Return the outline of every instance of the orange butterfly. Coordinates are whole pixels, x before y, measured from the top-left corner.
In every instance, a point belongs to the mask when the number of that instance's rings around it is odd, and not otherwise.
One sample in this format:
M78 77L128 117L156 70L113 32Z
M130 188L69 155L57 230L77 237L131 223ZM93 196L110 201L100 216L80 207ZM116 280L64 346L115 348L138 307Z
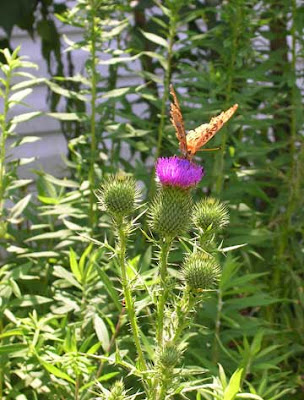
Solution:
M193 130L190 130L186 135L183 118L178 100L176 94L172 85L170 85L170 93L173 97L173 103L171 103L170 113L171 121L175 129L177 138L179 142L179 146L183 156L190 161L195 153L211 139L233 115L238 108L238 104L233 105L232 107L217 116L212 118L208 124L203 124Z

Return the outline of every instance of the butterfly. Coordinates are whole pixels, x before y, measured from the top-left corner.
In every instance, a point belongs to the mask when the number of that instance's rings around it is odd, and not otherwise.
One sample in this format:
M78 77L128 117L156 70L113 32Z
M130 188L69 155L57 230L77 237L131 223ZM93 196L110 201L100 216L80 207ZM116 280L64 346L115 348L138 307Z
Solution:
M191 160L197 151L209 141L222 127L233 115L238 108L238 104L235 104L227 110L212 118L209 123L201 125L195 129L190 131L186 134L183 118L177 96L172 85L170 85L170 93L173 98L173 103L171 103L170 112L170 119L175 129L177 138L179 142L180 150L184 158Z

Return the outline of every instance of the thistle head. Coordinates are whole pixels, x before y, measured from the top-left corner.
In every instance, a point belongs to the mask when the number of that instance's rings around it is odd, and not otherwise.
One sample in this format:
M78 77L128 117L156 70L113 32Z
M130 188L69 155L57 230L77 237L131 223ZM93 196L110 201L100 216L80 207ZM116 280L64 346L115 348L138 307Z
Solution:
M228 211L226 205L222 203L218 200L211 197L207 197L198 202L194 207L193 220L195 226L203 231L203 233L208 233L213 234L219 231L229 223L229 216Z
M149 209L149 224L151 229L163 238L169 238L171 239L184 233L188 230L191 222L192 208L192 199L190 193L178 187L170 186L161 186L156 196L152 202Z
M188 189L197 185L201 179L204 175L204 171L203 168L188 160L179 158L175 156L167 158L162 157L158 159L155 167L157 180L164 186L168 186L179 187L184 189Z
M184 263L183 268L183 277L185 281L188 288L193 291L200 291L213 289L218 281L220 277L221 272L219 264L216 261L211 255L201 252L196 252L188 256Z
M102 184L99 190L96 194L102 209L106 210L109 213L116 218L121 218L129 216L133 213L135 209L138 202L139 195L139 191L136 186L136 182L133 178L126 175L120 173L116 175L106 178Z

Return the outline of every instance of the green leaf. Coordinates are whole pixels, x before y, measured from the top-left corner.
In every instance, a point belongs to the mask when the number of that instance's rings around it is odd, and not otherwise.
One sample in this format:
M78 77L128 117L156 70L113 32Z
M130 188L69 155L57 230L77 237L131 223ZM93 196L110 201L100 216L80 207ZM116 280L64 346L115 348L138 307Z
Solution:
M23 81L12 86L11 89L13 91L23 89L32 86L40 84L47 81L46 80L45 78L34 78L36 79L32 79L24 81ZM32 75L29 76L32 78Z
M20 329L14 329L7 331L0 334L0 339L2 339L6 337L15 336L23 336L23 331Z
M243 369L237 369L232 376L224 392L224 395L223 400L233 400L235 399L238 392L239 392L241 380Z
M68 235L69 237L70 231L68 230L62 229L64 230L58 230L54 232L49 232L33 236L25 240L27 242L40 240L53 239L66 239Z
M26 347L27 349L27 344L19 343L18 344L14 344L2 345L0 347L0 355L15 353L25 349Z
M97 336L99 340L100 341L104 351L106 354L109 350L110 342L108 331L106 326L103 320L97 315L95 315L94 318L94 328Z
M24 307L35 306L52 302L54 300L43 296L26 294L21 297L22 298L15 299L11 301L11 305L14 306Z
M55 376L59 378L61 378L69 382L74 384L75 382L70 376L53 365L47 362L40 359L40 361L44 368L49 372Z
M117 291L113 285L112 281L110 279L104 269L98 265L97 266L99 275L104 285L106 290L112 299L117 309L118 309L120 312L122 307L121 302L117 293Z
M72 271L78 282L82 282L82 275L80 270L78 264L76 257L76 255L72 248L70 248L69 256L70 266Z
M80 284L74 277L71 272L67 271L67 270L60 266L55 266L54 269L53 275L63 279L65 280L73 286L74 286L82 290L82 286Z
M15 104L20 102L32 92L32 89L28 88L14 93L9 99L9 103L15 103L10 105L10 108Z
M55 113L47 113L48 116L59 120L62 121L83 121L87 118L85 114L79 113L57 113L53 112Z
M12 118L11 123L14 124L19 124L19 123L28 121L39 116L43 114L43 113L39 111L34 111L36 112L32 112L21 114Z
M102 98L116 98L124 95L130 91L130 88L128 87L124 87L122 88L116 89L108 91L108 92L103 95L102 94Z
M145 32L141 30L142 34L150 41L157 44L158 45L160 45L168 49L168 41L163 38L153 33L149 32Z
M18 218L27 206L29 203L32 195L30 194L29 194L26 196L17 203L10 211L10 213L8 219L11 223L16 223L20 222L20 220L16 218Z
M58 255L59 254L53 251L41 251L39 252L35 252L23 254L18 257L21 258L37 258L48 257L46 258L53 257L57 257Z

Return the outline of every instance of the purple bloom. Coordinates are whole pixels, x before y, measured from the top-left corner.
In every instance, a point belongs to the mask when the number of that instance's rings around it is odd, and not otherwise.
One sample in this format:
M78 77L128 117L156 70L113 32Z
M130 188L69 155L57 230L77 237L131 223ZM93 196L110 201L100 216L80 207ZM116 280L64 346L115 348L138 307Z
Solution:
M157 160L156 167L156 173L157 177L161 184L171 186L176 186L184 188L188 188L197 184L205 174L203 168L193 163L188 160L179 158L175 156L172 157L166 158L161 157Z

